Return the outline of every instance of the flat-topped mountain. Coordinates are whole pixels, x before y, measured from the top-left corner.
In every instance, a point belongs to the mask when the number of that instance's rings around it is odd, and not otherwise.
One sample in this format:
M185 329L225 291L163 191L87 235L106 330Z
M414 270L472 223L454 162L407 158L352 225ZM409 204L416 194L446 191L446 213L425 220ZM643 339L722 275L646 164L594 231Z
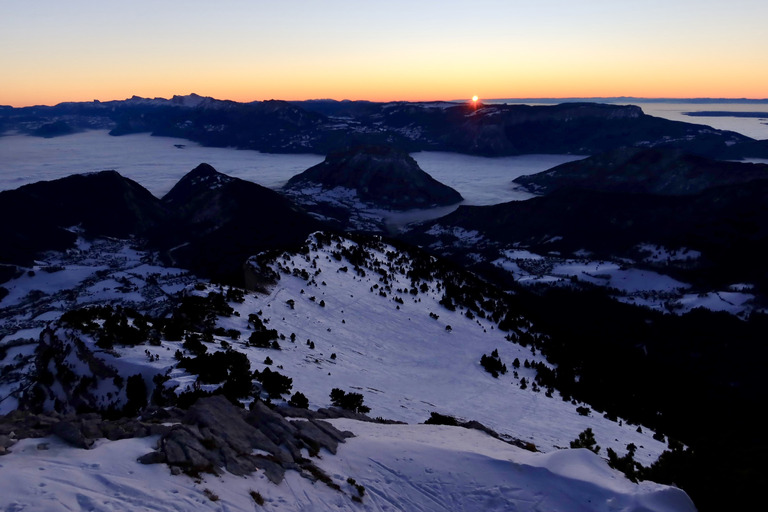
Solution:
M692 195L711 187L743 183L755 180L768 179L768 165L715 160L686 153L678 149L665 148L649 149L627 147L614 150L577 161L566 163L544 172L517 178L513 181L535 193L546 193L567 188L612 192L670 195Z
M454 189L441 183L422 170L411 156L405 152L388 146L358 146L353 148L329 154L323 162L290 179L284 189L296 191L318 186L324 191L340 188L354 190L360 200L378 207L389 209L402 210L454 204L463 200L462 196Z

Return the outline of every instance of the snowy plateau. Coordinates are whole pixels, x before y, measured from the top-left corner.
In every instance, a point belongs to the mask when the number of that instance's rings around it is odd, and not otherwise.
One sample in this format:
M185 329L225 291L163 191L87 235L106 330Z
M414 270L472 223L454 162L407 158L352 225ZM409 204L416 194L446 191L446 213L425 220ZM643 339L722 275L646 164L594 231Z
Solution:
M609 447L621 456L633 444L637 462L648 467L668 447L648 429L603 414L540 384L537 375L551 366L535 347L539 331L526 319L499 308L500 301L472 281L471 274L456 271L423 254L405 252L375 239L353 239L317 233L298 251L255 255L248 264L255 293L207 283L183 270L163 267L152 254L133 248L130 240L80 240L76 249L44 256L30 271L2 285L10 292L2 300L0 412L9 413L29 396L30 376L41 371L38 346L62 343L62 359L46 363L68 369L69 381L58 374L38 396L46 409L72 395L79 384L91 406L104 409L125 406L130 399L115 378L90 378L93 364L125 379L139 373L147 386L146 395L203 393L222 387L180 364L202 354L241 353L256 373L278 373L290 379L289 390L268 395L262 381L239 399L248 408L259 399L285 409L292 393L305 395L310 409L330 408L333 388L362 395L370 416L403 423L361 421L357 415L327 420L334 428L354 434L339 445L336 453L301 448L323 479L291 470L275 485L263 470L241 476L217 467L212 473L173 475L166 464L142 465L136 460L157 448L161 435L111 440L97 437L88 450L71 446L56 436L15 440L18 432L0 432L8 452L0 460L0 506L5 510L425 510L528 510L683 511L696 509L682 490L645 481L633 483L604 460ZM104 342L99 333L62 315L76 307L106 305L134 313L123 315L126 331L155 326L151 343ZM174 318L173 305L195 298L227 298L207 321L208 337L187 332L187 341L175 340L153 319ZM567 448L586 428L593 432L600 451ZM475 428L422 424L434 412ZM481 358L492 353L506 368L495 376L480 365ZM104 327L106 320L95 318L95 326ZM310 421L288 417L292 424ZM266 456L256 448L250 456Z

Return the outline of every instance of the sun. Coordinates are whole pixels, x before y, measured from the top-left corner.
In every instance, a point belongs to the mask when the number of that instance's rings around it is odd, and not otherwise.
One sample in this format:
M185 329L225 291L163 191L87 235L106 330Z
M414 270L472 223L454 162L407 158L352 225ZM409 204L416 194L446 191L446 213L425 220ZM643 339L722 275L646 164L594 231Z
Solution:
M475 94L472 98L472 102L476 103L478 100L478 96L476 95Z

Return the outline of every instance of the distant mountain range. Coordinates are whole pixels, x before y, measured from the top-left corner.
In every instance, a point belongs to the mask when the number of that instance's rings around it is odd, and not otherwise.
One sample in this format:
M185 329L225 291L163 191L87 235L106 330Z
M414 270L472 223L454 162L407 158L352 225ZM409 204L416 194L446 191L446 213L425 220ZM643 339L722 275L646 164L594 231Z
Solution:
M588 102L611 103L667 103L678 104L682 103L699 104L768 104L768 98L762 99L736 98L654 98L623 96L616 97L580 97L558 98L511 98L483 100L490 103L503 102L536 103L544 103L553 104L569 102Z
M326 154L357 144L394 146L404 151L437 150L489 156L516 155L528 153L593 154L624 146L653 147L672 147L707 156L732 158L763 157L768 153L768 144L732 132L717 130L700 125L671 121L644 114L639 107L591 102L565 102L544 106L439 102L389 102L313 100L296 102L274 101L239 103L191 95L151 99L134 97L124 101L68 103L51 106L0 109L0 130L51 137L88 129L108 129L114 135L143 132L189 139L205 145L254 149L267 152L291 153L310 152Z

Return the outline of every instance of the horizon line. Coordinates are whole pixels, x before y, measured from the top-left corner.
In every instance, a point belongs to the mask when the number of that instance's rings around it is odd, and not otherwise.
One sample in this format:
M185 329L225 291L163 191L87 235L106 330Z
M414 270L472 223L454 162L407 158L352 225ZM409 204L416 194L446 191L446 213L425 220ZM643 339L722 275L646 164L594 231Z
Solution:
M712 103L768 103L768 98L722 97L654 97L632 96L564 96L562 97L518 97L480 98L479 103L501 102L548 103L585 101L596 100L610 102L624 101L645 102ZM290 103L319 101L346 102L391 103L458 103L469 102L472 98L446 100L442 99L426 100L395 100L381 101L362 99L307 98L286 100L275 98L242 101L223 99L202 95L193 92L185 95L174 95L169 98L159 96L151 97L144 97L136 95L122 99L100 100L64 101L53 104L38 104L21 106L5 105L0 105L0 108L20 108L53 107L60 105L75 103L106 103L128 101L132 99L159 100L170 101L175 98L182 98L195 96L205 99L209 98L218 101L227 101L244 104L271 101L284 101Z

